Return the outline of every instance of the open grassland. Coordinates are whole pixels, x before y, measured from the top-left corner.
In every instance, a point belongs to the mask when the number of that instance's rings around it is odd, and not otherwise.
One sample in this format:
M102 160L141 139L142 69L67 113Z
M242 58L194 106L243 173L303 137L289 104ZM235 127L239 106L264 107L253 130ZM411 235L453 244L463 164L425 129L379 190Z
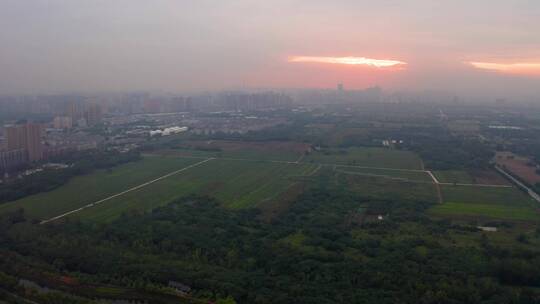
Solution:
M215 159L201 165L148 186L113 199L103 204L85 210L73 216L85 219L104 221L109 221L129 210L147 210L164 205L184 196L192 194L205 195L214 197L223 202L227 208L242 208L253 207L263 202L273 200L297 182L299 178L313 174L318 167L314 164L294 164L263 162L240 161Z
M539 220L540 218L539 214L532 208L524 206L513 206L475 203L462 203L446 202L446 203L438 205L431 209L430 212L435 215L460 216L500 219L513 220Z
M433 173L440 183L456 183L471 184L476 183L474 179L470 174L465 171L449 170L445 170L447 171L434 171Z
M383 148L349 148L347 149L324 149L320 151L315 151L304 158L303 162L325 163L373 167L421 170L421 160L415 153L408 151L394 150Z
M159 177L175 170L182 168L201 160L193 159L165 157L145 157L141 161L125 164L109 170L101 170L87 175L76 177L71 180L65 185L52 191L34 195L15 201L0 205L0 212L12 211L20 208L24 208L26 213L31 217L42 219L52 217L96 201Z

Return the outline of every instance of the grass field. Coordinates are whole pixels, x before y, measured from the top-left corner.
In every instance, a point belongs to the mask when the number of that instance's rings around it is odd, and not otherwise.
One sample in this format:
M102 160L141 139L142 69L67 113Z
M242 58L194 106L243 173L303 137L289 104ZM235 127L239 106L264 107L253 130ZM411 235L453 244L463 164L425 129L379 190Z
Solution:
M540 219L539 214L533 209L529 207L486 204L470 203L462 203L446 202L431 209L430 213L437 215L462 216L479 217L483 218L485 217L497 219L518 220L536 220Z
M187 159L167 157L145 157L143 160L119 166L108 172L104 170L97 171L91 174L73 178L65 185L52 191L31 196L12 202L0 205L0 212L15 210L19 208L24 208L26 213L31 217L38 218L49 218L80 207L84 205L117 193L151 180L175 170L179 169L200 161L196 159Z
M431 177L427 173L423 172L404 171L384 169L363 168L347 167L336 167L335 171L346 174L364 176L380 177L384 178L407 181L426 182L432 182Z
M149 155L190 157L199 157L203 158L206 157L227 158L238 159L261 160L290 161L296 161L303 154L290 151L267 151L263 153L259 151L253 150L229 151L210 151L191 149L171 149L167 150L161 150L149 153Z
M515 188L503 188L460 186L441 186L444 203L433 207L430 211L431 214L441 216L477 218L489 218L505 220L536 220L540 219L534 201L522 192Z
M223 202L226 207L233 208L241 208L252 207L262 202L274 199L286 190L297 181L298 177L310 175L315 171L317 165L305 164L301 165L280 163L223 160L216 159L138 190L113 199L103 204L82 211L73 216L98 221L110 221L129 209L147 210L164 205L181 197L192 194L206 195L214 197Z
M351 148L342 150L338 149L315 152L302 159L302 163L287 163L296 160L299 155L293 152L277 155L274 150L267 153L248 150L217 152L188 149L160 150L148 154L140 161L119 166L108 171L97 171L91 174L74 178L65 185L52 191L35 195L16 201L0 205L0 212L24 208L30 218L47 219L81 207L147 182L174 171L190 166L210 157L218 157L209 161L136 190L111 199L72 215L85 220L109 221L129 210L149 210L190 194L206 195L219 199L227 208L246 208L278 203L284 193L320 169L332 176L329 183L374 199L413 200L438 202L437 192L428 174L421 171L421 161L414 153L380 148ZM441 185L441 191L445 204L433 208L430 212L437 215L478 216L513 219L531 219L536 216L534 204L528 196L514 188L477 187ZM443 182L469 183L474 179L464 171L437 171L436 176ZM320 164L342 164L337 166L325 165L321 168ZM379 168L407 169L404 171ZM360 168L351 166L363 166L371 168Z
M497 205L524 206L533 206L533 202L531 198L524 193L515 188L499 188L463 186L441 185L441 189L444 202L475 203Z
M446 171L434 171L433 173L438 180L442 183L456 183L471 184L476 183L474 179L470 174L465 171L448 170Z
M353 191L362 195L363 196L375 199L390 199L398 201L400 200L419 201L438 202L436 189L434 185L430 183L425 183L409 182L379 177L374 177L355 175L345 174L337 172L337 177L338 183L345 186L349 190Z
M380 148L349 148L347 149L325 149L311 153L303 159L304 162L325 163L351 165L373 167L421 170L421 159L413 152Z

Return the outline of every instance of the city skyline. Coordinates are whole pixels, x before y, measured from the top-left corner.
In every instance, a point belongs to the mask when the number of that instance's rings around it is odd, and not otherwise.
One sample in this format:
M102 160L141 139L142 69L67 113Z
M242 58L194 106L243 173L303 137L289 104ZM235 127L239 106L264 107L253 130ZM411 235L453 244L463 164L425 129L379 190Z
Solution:
M349 89L360 89L378 85L389 90L439 90L465 96L535 98L540 97L540 38L536 32L540 25L540 4L529 1L438 1L416 0L405 3L394 1L336 1L240 1L216 3L212 1L124 1L38 1L26 2L5 0L0 3L0 34L3 44L0 60L0 94L150 90L155 91L217 90L245 88L331 88L337 83L345 83ZM383 61L398 62L397 66L381 67L377 65Z

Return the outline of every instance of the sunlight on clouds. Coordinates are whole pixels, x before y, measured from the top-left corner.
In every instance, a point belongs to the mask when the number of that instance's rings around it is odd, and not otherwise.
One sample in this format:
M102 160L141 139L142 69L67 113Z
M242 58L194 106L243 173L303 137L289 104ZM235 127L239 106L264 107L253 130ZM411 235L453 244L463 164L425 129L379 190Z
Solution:
M380 68L398 66L407 64L405 62L396 60L378 59L373 59L362 57L328 57L306 56L291 56L288 61L294 63L322 63L333 64L356 65L362 65Z
M540 63L504 63L482 62L469 62L472 66L478 69L496 71L504 73L518 74L529 75L533 74L534 75L540 75Z

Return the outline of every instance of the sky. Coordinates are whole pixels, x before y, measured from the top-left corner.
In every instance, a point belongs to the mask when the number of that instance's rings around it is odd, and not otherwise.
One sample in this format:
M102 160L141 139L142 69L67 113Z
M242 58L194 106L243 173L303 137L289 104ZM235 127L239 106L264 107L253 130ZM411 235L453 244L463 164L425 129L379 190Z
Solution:
M377 85L389 90L439 90L459 95L496 96L540 96L540 0L332 0L47 0L0 0L0 94L147 90L178 92L194 90L211 90L253 88L335 88L337 83L343 83L346 89L359 89Z

